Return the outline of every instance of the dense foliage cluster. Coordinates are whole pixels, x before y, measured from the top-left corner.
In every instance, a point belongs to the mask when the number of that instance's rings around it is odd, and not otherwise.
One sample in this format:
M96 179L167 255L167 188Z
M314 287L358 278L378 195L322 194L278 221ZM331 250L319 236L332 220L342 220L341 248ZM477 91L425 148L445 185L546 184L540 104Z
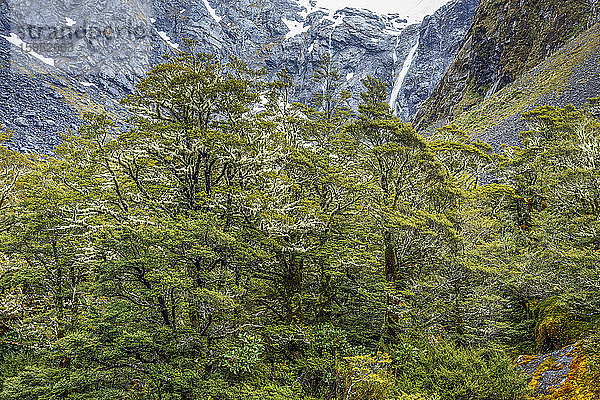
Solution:
M25 155L0 148L0 399L213 399L421 399L522 399L529 395L524 376L512 365L515 354L555 349L592 334L600 318L600 123L595 119L593 102L586 110L543 108L527 114L532 130L523 134L523 146L494 153L491 147L450 126L424 138L393 115L386 102L387 88L376 79L365 79L361 105L355 113L345 104L349 96L339 90L339 76L325 57L314 79L322 90L311 105L289 104L290 77L283 71L276 82L263 82L260 73L235 60L224 64L204 54L180 53L153 69L124 102L132 118L115 122L102 115L86 115L86 124L75 134L66 135L54 158Z

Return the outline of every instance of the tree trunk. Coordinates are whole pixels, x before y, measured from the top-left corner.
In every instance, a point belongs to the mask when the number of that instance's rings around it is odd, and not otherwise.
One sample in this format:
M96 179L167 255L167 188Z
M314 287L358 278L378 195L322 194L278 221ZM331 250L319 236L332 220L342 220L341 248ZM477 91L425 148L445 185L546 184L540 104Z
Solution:
M317 322L321 323L325 323L331 321L332 307L332 295L331 278L331 274L326 271L325 266L323 260L321 263L321 277L318 309L317 312Z
M286 274L284 280L283 279L284 312L285 319L287 323L298 322L302 321L302 299L301 295L302 283L302 274L304 262L303 257L291 254L287 257L284 256L284 262Z
M393 310L398 304L398 300L394 294L396 287L396 283L398 276L398 268L392 234L388 232L384 232L384 258L385 274L386 280L389 284L390 288L393 292L388 292L387 299L387 306L383 336L386 343L392 342L397 334L397 326L399 321L399 317Z

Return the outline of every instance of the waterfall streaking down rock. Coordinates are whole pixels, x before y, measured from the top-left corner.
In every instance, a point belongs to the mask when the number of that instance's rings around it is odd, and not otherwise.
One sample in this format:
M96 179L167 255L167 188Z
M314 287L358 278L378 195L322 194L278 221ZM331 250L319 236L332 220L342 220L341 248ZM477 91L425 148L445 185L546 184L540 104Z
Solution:
M437 84L431 85L430 82L440 82L461 46L464 38L472 23L474 13L480 0L456 0L443 7L431 16L425 18L419 29L419 48L417 52L398 96L394 109L403 121L408 122L422 104L431 94ZM401 63L404 57L399 57L397 62ZM394 81L390 79L391 84L390 89L393 87ZM410 43L414 43L414 39Z
M396 107L395 106L398 95L414 59L419 46L419 41L417 40L416 44L412 48L403 64L401 71L397 78L392 91L389 104L392 109L393 109L394 115L397 115Z

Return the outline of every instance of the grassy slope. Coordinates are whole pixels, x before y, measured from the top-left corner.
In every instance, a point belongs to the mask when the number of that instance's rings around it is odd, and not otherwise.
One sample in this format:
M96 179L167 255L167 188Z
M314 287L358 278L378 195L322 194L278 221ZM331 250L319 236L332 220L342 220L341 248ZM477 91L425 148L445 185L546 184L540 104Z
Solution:
M516 132L507 132L519 118L521 113L543 104L567 105L564 102L584 103L587 98L598 94L600 87L596 84L600 78L600 70L597 59L600 52L600 25L596 25L590 29L583 32L559 50L551 57L496 94L484 100L477 106L455 118L452 123L464 130L478 135L498 145L500 139L512 139L506 135L515 137Z
M489 90L493 92L516 80L587 27L589 16L589 3L585 0L483 0L476 13L473 25L468 33L464 44L455 61L434 93L421 108L413 120L419 130L446 118L451 119L484 101Z

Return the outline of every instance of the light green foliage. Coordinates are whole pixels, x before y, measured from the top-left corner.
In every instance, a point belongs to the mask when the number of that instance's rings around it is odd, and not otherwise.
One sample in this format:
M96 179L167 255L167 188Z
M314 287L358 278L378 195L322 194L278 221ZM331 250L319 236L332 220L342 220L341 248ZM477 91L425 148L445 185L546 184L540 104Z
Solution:
M261 360L264 355L264 346L262 343L260 338L246 334L240 337L238 342L236 342L236 346L223 354L223 364L232 374L237 375L241 373L250 373L257 365Z
M600 327L600 320L599 305L596 292L576 292L574 293L567 293L560 296L552 297L541 302L535 306L534 311L537 320L536 331L536 344L540 350L550 350L559 349L583 339L592 332Z
M361 144L359 151L361 167L369 179L369 186L364 194L368 205L364 208L372 225L373 233L377 235L378 248L374 250L382 255L383 268L389 291L387 295L388 311L386 315L386 341L393 340L397 330L407 326L421 325L425 323L420 312L424 304L410 295L412 288L436 273L448 253L456 243L455 216L453 210L457 194L450 186L450 179L443 167L436 159L432 145L409 125L394 117L386 103L386 88L382 82L369 78L364 81L365 89L357 118L348 128Z
M599 314L598 303L592 300L597 293L598 219L597 200L598 172L596 165L598 158L598 122L588 110L578 110L571 106L563 108L543 107L526 114L532 129L522 133L523 147L506 149L506 159L502 165L500 174L505 182L515 189L507 215L518 228L512 235L510 247L518 251L508 264L514 273L509 285L514 310L511 318L521 314L506 332L519 341L528 343L529 350L554 348L571 343L593 328L591 324ZM531 334L532 330L537 331L537 337Z
M378 352L376 355L360 355L345 358L346 364L342 373L344 374L344 392L342 396L345 400L367 398L375 400L389 398L390 392L394 382L389 373L389 367L392 361L388 354Z

